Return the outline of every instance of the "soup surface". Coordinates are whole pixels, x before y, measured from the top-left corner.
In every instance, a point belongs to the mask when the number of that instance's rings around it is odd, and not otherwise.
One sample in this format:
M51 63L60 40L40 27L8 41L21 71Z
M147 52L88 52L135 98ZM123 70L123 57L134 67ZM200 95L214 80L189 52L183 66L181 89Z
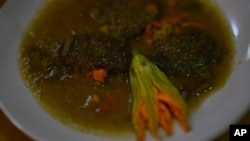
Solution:
M224 16L214 4L197 0L179 0L166 2L162 0L105 0L101 1L95 0L53 0L47 2L32 22L24 35L20 50L19 64L23 79L41 105L52 115L63 123L76 129L100 134L129 133L133 130L131 123L131 92L128 74L130 59L130 50L134 48L157 64L170 80L178 89L189 105L190 110L197 107L205 98L223 86L229 76L232 69L234 50L234 44L229 26ZM102 68L108 70L108 75L104 83L98 82L89 75L90 71ZM144 40L146 29L151 29L152 40Z

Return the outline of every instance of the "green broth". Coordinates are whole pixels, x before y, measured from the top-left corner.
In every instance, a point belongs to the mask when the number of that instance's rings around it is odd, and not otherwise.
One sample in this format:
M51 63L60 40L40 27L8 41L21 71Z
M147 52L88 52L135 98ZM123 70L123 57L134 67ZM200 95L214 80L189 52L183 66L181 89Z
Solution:
M41 70L42 66L49 62L48 60L43 65L43 59L49 59L56 55L58 47L63 42L72 34L80 34L86 32L95 33L99 32L103 25L96 22L91 18L91 11L93 6L97 0L88 1L78 0L54 0L45 4L43 8L38 13L24 35L20 50L20 56L19 60L20 68L23 79L41 105L52 115L65 124L77 129L87 132L92 132L102 134L113 133L130 133L133 131L131 121L131 92L128 78L126 74L116 74L108 76L106 83L100 84L85 75L79 74L71 74L72 79L63 79L67 74L51 76L48 74L45 76ZM195 1L195 6L190 6L180 10L191 13L193 21L201 22L206 24L208 28L205 32L215 38L223 47L223 59L221 65L210 66L213 72L214 84L212 88L202 93L194 94L187 99L190 109L198 107L205 98L213 93L224 85L232 69L234 50L234 44L229 26L223 15L214 4L199 2L197 6L197 0L190 0L186 1L177 1L181 4ZM146 54L152 50L144 48L140 43L135 43L137 48ZM43 51L46 57L35 54L38 50ZM169 14L162 11L161 16L166 16ZM34 58L40 58L42 61L34 61ZM81 77L79 78L74 79L74 77Z

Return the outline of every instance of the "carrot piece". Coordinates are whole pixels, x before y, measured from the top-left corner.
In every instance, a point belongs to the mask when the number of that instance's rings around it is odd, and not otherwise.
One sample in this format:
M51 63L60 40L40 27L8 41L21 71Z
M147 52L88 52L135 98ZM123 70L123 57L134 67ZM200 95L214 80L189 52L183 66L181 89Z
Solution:
M107 76L107 71L104 69L100 69L96 70L94 70L88 74L93 77L93 79L97 81L97 82L104 83Z

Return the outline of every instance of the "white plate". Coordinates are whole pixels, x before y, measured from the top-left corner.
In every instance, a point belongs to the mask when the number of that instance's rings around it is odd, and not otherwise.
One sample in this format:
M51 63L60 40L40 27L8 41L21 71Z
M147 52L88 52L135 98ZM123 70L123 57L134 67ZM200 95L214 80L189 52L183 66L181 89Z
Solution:
M96 136L79 132L66 127L50 116L40 107L24 84L20 77L17 64L17 52L23 33L38 7L42 1L40 0L8 0L4 6L0 11L0 94L0 104L1 108L16 126L22 130L35 140L58 141L77 141L86 140L90 141L99 140L103 141L108 140L112 140ZM193 130L185 135L177 125L175 128L175 136L165 139L169 141L177 141L181 140L190 141L203 141L210 140L215 137L241 117L244 112L249 108L250 102L250 25L250 0L242 0L238 1L234 0L217 0L218 4L222 7L226 14L233 30L236 42L236 52L235 63L232 75L224 87L215 94L207 99L197 111L190 116L190 122ZM134 140L134 137L127 139L119 139L122 140ZM236 62L242 62L239 64Z

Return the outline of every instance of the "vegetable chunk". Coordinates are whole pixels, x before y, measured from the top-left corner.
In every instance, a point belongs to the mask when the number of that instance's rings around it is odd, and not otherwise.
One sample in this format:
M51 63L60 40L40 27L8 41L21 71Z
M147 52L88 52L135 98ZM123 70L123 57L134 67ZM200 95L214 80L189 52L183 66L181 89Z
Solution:
M147 24L150 21L158 16L158 6L156 2L151 0L147 1L141 0L133 0L105 1L106 0L98 2L92 10L91 15L92 19L96 21L102 25L101 31L110 35L115 38L122 40L129 40L127 39L133 40L140 35ZM109 5L109 7L103 7L103 5Z
M60 65L66 67L72 70L80 72L89 72L96 69L104 69L110 72L124 72L128 70L131 58L132 57L129 48L123 43L118 40L106 35L102 34L96 34L84 33L86 34L77 35L70 38L66 41L64 45L59 48L58 53L59 51Z

